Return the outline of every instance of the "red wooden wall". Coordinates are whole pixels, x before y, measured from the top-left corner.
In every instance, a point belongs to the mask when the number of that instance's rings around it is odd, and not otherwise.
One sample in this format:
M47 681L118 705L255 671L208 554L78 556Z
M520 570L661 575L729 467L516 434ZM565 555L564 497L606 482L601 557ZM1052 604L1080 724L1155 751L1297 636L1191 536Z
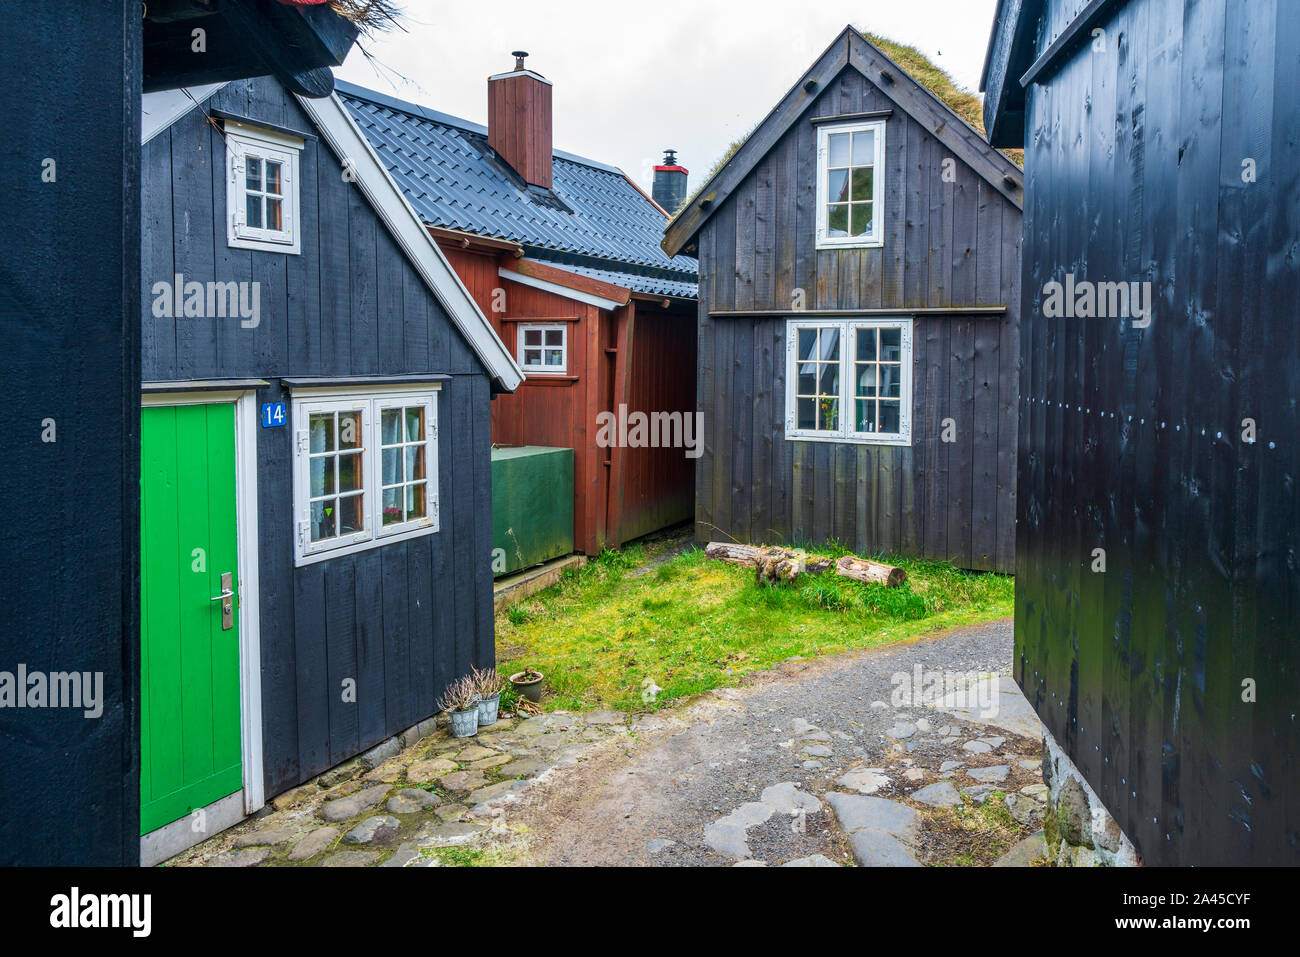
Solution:
M697 341L692 314L667 310L656 303L638 302L632 322L631 348L626 363L629 372L618 394L630 410L679 412L685 417L694 415L695 403ZM686 449L639 448L622 450L623 463L615 477L614 495L623 497L611 506L611 526L616 528L618 541L629 541L660 528L688 520L694 516L694 471L696 459L686 457ZM692 435L703 442L702 430L692 426Z
M514 394L496 396L492 403L491 434L494 445L539 445L574 449L574 536L577 549L590 555L687 519L694 513L694 463L681 448L597 448L597 415L625 403L629 411L694 413L696 340L694 305L666 308L659 302L634 299L620 310L608 311L499 277L498 269L513 260L509 251L469 249L448 241L441 245L450 262L511 353L517 355L517 321L566 321L569 328L566 376L531 374ZM503 304L496 290L504 290L504 312L493 309Z

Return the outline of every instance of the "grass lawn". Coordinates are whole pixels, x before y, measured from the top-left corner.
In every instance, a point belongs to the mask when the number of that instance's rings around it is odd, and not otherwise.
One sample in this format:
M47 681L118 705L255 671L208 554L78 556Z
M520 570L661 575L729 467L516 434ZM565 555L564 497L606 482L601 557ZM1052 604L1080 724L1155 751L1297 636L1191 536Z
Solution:
M545 672L549 693L542 703L546 709L651 711L676 700L737 682L744 673L768 668L792 656L810 657L892 642L934 630L1009 616L1013 611L1013 578L1004 575L966 572L947 564L891 558L887 560L907 570L908 582L899 588L860 583L833 575L804 576L796 586L758 586L753 571L706 558L702 550L692 549L652 568L652 560L675 542L662 540L603 554L580 569L568 571L561 582L502 612L496 619L498 670L506 676L530 666ZM846 551L828 546L816 553L838 556ZM655 696L643 693L648 681L661 689Z

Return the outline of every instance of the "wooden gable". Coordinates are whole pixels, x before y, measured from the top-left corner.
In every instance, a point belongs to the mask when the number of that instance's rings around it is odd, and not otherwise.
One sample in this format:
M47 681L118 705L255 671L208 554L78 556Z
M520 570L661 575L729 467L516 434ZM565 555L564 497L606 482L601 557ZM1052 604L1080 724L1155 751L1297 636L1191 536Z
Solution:
M900 110L923 128L1018 209L1024 196L1022 170L986 142L983 136L851 26L847 27L739 148L734 156L720 168L668 225L662 247L672 256L691 248L702 226L754 171L764 158L823 98L825 94L850 68L867 79L886 102L886 108Z

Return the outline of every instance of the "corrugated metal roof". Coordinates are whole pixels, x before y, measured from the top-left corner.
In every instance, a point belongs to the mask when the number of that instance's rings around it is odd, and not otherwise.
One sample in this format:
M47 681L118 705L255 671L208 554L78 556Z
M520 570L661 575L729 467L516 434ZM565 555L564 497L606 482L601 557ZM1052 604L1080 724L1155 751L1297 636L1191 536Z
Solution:
M553 185L551 192L527 186L489 147L485 127L338 80L337 93L419 215L427 224L517 242L529 247L531 256L548 249L561 266L645 293L696 298L697 260L683 256L669 258L660 246L666 221L661 212L615 167L554 150Z

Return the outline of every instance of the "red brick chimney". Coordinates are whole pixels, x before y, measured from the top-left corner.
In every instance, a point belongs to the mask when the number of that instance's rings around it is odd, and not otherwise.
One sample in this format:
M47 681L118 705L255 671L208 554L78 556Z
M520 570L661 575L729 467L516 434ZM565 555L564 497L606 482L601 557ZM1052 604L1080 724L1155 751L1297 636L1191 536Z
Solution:
M488 77L489 104L488 111L489 144L528 184L549 189L552 185L552 83L524 66L527 52L515 51L516 65L513 71Z

